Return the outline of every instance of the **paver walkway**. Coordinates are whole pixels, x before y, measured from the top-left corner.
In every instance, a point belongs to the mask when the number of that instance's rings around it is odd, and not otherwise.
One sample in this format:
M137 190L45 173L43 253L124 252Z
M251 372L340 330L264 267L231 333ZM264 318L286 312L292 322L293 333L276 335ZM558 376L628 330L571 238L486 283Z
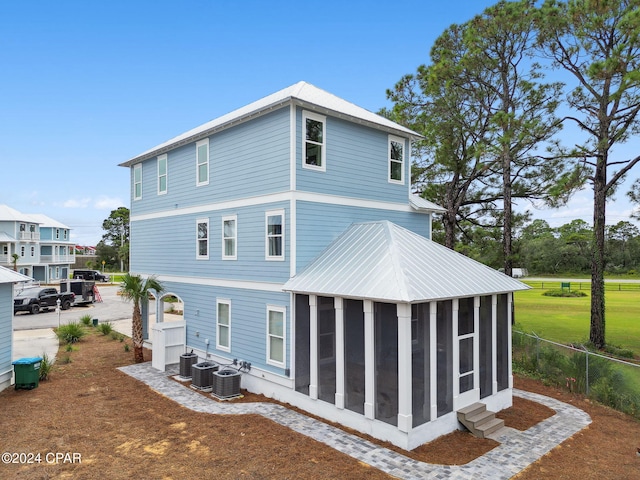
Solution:
M120 370L146 384L152 389L194 411L215 414L259 414L304 435L314 439L398 478L407 479L509 479L561 443L591 423L589 415L577 408L549 397L514 389L514 395L543 404L556 411L555 415L522 432L511 428L503 428L492 438L501 444L486 454L464 465L458 466L448 466L424 463L407 457L334 427L273 403L241 403L219 402L202 395L170 379L167 373L155 370L150 362L122 367Z

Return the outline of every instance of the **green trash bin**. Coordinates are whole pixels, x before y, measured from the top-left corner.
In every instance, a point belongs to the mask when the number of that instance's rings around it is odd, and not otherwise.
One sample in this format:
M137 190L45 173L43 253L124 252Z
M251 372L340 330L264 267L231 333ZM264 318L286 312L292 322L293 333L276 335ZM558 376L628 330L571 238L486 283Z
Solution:
M32 389L38 387L40 374L40 366L42 361L42 357L29 357L25 358L21 358L12 362L14 367L15 381L15 389L23 388L24 389Z

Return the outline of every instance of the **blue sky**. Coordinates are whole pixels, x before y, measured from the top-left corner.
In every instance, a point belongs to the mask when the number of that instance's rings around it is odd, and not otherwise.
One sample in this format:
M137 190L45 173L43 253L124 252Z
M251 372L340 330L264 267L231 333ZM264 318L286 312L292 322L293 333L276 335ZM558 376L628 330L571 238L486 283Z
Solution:
M77 244L96 244L102 236L101 224L113 208L129 205L129 173L116 165L176 135L287 86L303 80L372 111L388 105L384 91L427 60L433 40L452 23L462 23L495 2L482 0L451 0L447 2L416 0L379 1L326 1L309 4L289 1L119 1L100 2L59 0L55 2L38 0L29 2L1 2L0 11L0 202L26 213L43 213L70 226ZM591 194L587 190L561 211L535 213L556 226L578 217L591 221ZM608 212L610 223L628 219L629 207L621 190Z

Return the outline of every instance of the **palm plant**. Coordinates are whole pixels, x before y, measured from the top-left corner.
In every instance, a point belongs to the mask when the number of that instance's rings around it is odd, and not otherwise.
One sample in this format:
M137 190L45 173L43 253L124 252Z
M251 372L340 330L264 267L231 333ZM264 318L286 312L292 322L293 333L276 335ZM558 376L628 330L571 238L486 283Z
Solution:
M16 271L17 271L17 263L20 257L19 256L17 253L13 253L12 256L13 270Z
M123 298L133 302L132 331L132 341L134 348L134 358L136 363L144 362L143 349L143 334L141 308L140 306L142 301L148 299L150 294L150 289L158 293L162 292L164 289L163 285L153 276L148 277L144 279L139 275L132 275L128 273L124 277L120 289L120 293Z

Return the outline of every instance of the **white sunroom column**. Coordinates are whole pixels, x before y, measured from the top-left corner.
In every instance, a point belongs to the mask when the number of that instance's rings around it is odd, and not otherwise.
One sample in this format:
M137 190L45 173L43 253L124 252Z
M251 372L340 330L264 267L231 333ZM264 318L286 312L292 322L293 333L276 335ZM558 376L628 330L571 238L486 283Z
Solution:
M411 305L407 303L399 303L397 306L398 330L398 430L405 432L409 432L412 428L412 371L411 324Z
M491 296L492 307L491 310L492 334L491 348L492 354L492 366L491 366L493 374L492 376L493 380L492 385L492 394L496 394L498 391L497 368L497 297L496 293Z
M437 374L437 322L437 308L438 302L430 302L429 308L430 316L429 326L430 330L429 338L430 342L429 350L430 354L430 419L434 421L437 417Z
M512 312L513 293L507 293L507 322L508 330L507 334L508 346L507 350L508 354L508 385L510 389L513 389L513 382L512 359Z
M155 303L155 309L156 313L155 320L156 323L160 323L164 322L164 302L161 298L160 300L160 295L156 293L155 298L156 298Z
M375 419L375 355L374 332L373 301L369 300L364 300L363 304L364 316L364 337L365 365L365 393L364 412L365 418Z
M311 399L318 400L318 339L317 316L317 295L309 295L310 331L310 344L309 348L310 362L310 376L309 395Z
M340 409L344 409L344 403L345 395L344 391L345 387L345 349L344 326L344 320L343 299L339 297L334 297L335 323L335 345L336 367L336 383L335 406Z
M452 339L453 345L452 354L453 396L453 405L454 409L458 409L458 398L460 394L460 342L458 337L459 327L458 329L459 315L459 299L452 299Z

